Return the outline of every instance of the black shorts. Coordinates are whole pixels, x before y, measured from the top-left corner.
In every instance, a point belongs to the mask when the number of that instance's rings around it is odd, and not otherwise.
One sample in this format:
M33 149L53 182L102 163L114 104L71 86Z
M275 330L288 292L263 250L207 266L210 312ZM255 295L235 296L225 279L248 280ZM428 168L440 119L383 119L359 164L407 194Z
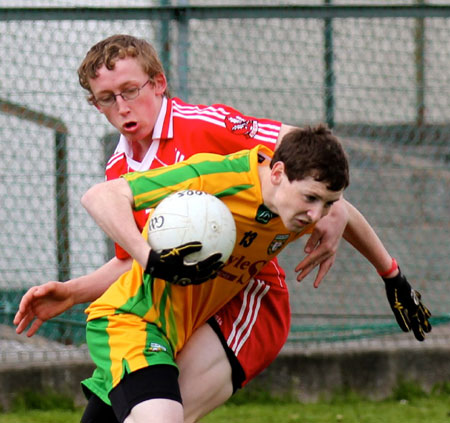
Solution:
M170 399L182 403L180 391L178 383L178 369L170 365L153 365L128 374L127 374L117 386L110 392L109 397L113 406L106 404L99 398L95 394L91 393L88 404L82 417L81 423L122 423L131 411L134 406L144 401L152 399L161 398ZM152 379L158 381L157 385L151 383Z

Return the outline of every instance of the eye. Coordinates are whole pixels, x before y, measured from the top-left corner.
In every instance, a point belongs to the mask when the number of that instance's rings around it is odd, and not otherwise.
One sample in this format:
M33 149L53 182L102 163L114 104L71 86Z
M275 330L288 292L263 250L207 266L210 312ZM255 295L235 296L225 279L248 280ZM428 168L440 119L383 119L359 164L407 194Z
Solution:
M136 87L131 87L133 88L129 88L123 91L122 94L131 94L136 93L139 89Z
M124 97L127 99L131 99L136 98L139 92L139 88L135 87L133 87L125 90L121 93L123 97Z
M105 104L113 102L115 98L114 97L113 95L107 95L103 96L102 96L98 98L97 97L97 102L101 103L105 103Z
M306 201L311 203L317 201L317 197L312 195L306 195L305 197Z

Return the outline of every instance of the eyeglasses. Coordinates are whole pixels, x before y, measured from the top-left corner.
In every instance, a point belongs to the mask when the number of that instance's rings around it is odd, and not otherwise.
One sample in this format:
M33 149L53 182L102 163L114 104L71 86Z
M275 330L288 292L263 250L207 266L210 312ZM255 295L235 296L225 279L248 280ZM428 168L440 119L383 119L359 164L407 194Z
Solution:
M110 107L116 103L116 99L119 95L124 101L128 101L136 99L139 95L141 90L151 81L147 80L141 87L135 87L127 89L117 94L109 94L99 98L95 98L95 102L99 105L105 107Z

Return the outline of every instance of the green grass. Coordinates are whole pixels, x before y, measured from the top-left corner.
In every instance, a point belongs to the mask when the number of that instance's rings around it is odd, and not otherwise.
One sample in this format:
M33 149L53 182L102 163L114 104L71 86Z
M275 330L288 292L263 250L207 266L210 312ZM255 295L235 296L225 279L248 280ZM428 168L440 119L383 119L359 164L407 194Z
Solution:
M219 408L203 419L202 423L352 423L450 423L450 383L439 384L428 394L415 384L401 381L389 400L371 401L363 398L349 391L338 392L331 399L312 404L299 403L287 398L275 398L264 392L242 391L224 406ZM37 394L29 392L25 392L17 397L10 412L0 414L0 423L79 423L83 410L75 408L71 400L54 393Z
M441 396L440 398L433 398L419 399L412 401L388 401L376 402L363 400L348 402L323 402L316 404L308 404L290 403L273 405L267 404L226 405L216 410L210 415L203 419L202 423L271 423L275 422L292 423L424 423L441 423L450 422L450 400L446 397Z

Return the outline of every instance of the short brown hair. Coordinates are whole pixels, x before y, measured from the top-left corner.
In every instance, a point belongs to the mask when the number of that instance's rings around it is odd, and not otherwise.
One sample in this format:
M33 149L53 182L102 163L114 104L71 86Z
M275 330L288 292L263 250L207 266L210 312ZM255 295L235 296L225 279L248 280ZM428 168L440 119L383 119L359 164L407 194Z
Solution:
M329 190L334 191L338 191L346 188L349 184L349 167L347 158L342 146L337 138L327 126L322 123L315 127L307 127L300 129L294 129L290 131L284 136L275 152L271 162L271 167L276 162L280 161L284 163L285 167L285 172L290 182L304 179L310 175L317 181L325 182Z
M88 79L94 79L98 76L97 72L104 64L108 70L113 70L117 61L129 57L136 58L151 81L159 74L164 74L164 69L156 51L150 43L144 40L128 35L118 34L109 37L92 46L78 69L78 74L80 85L90 93L88 100L92 103L94 99ZM164 95L169 96L169 92L167 88Z

